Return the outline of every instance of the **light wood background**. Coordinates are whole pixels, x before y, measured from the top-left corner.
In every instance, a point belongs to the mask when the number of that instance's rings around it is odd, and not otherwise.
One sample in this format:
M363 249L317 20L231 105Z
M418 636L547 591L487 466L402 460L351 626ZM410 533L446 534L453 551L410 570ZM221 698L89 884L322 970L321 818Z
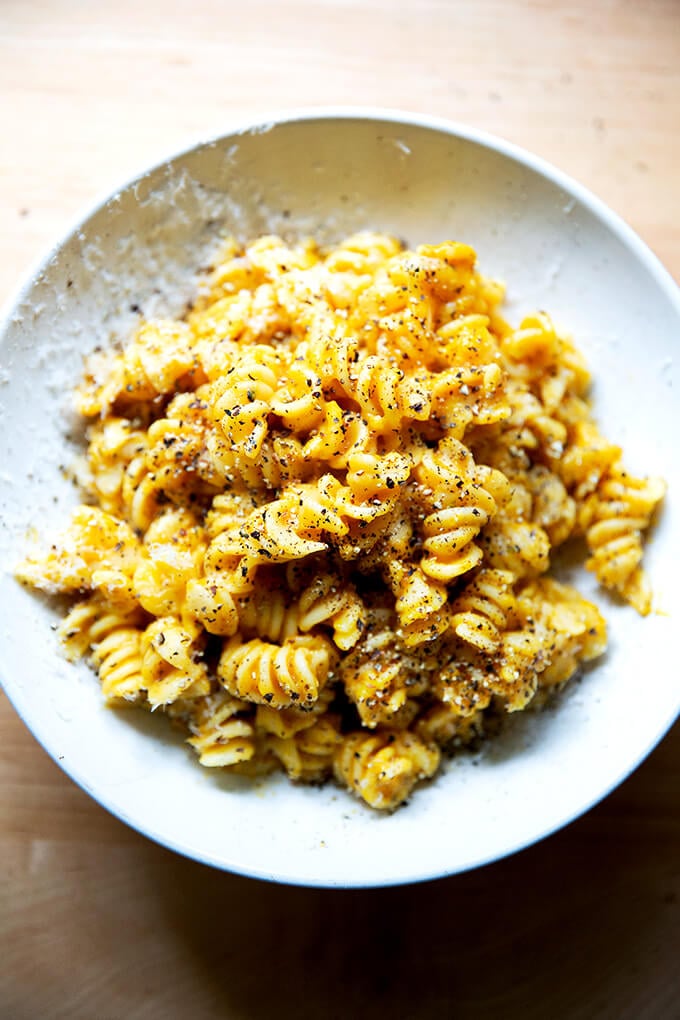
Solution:
M363 892L330 892L271 886L213 871L159 849L113 819L66 778L26 731L3 696L0 700L0 1012L1 1020L203 1018L554 1018L670 1020L680 1013L680 731L677 727L631 779L589 815L539 846L482 871L423 886ZM23 270L81 209L141 166L202 136L218 133L230 117L294 105L364 103L437 113L490 130L536 151L585 183L623 215L680 279L680 4L675 0L334 0L219 2L215 0L0 0L0 299L5 298Z

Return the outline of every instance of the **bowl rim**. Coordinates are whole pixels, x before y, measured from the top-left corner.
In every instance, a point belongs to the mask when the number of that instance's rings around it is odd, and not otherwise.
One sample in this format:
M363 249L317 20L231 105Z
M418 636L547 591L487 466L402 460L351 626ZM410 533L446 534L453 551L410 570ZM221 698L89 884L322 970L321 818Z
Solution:
M161 168L200 150L241 135L263 134L278 127L300 122L353 120L388 123L426 129L470 142L505 156L558 186L581 203L619 239L646 268L665 294L680 319L680 288L658 257L625 220L589 189L545 159L514 143L463 122L432 115L386 107L335 105L286 108L260 114L229 118L218 133L204 135L145 166L88 204L29 266L0 309L0 344L18 309L60 250L99 212L121 194ZM652 752L672 727L680 713L680 688L676 709L661 721L649 745L628 762L618 775L577 808L567 813L562 820L532 835L511 841L502 851L475 858L450 870L421 870L406 877L380 879L334 880L296 873L294 867L282 875L181 844L129 817L123 809L111 805L97 793L81 770L62 759L45 726L28 718L29 706L20 689L0 673L0 683L11 705L26 727L59 768L99 805L123 823L159 845L189 859L242 876L288 885L323 888L377 888L424 882L450 877L496 862L541 842L587 813L626 780Z

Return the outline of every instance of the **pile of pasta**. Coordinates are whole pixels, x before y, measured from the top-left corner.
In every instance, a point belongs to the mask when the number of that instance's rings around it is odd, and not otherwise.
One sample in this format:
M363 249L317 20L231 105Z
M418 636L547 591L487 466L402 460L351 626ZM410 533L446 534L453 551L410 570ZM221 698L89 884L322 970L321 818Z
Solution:
M597 607L548 575L552 550L578 535L589 551L586 565L606 587L646 615L651 597L641 566L643 534L665 489L662 480L633 478L622 465L621 450L599 434L586 396L589 378L582 355L541 311L511 329L498 312L504 289L477 272L473 248L454 241L407 250L390 236L363 232L330 249L265 235L246 246L227 241L183 319L142 321L127 347L93 354L75 401L89 421L87 462L78 474L86 499L51 549L22 563L19 579L42 590L79 596L60 629L69 657L90 656L108 703L162 711L183 728L202 765L255 775L280 767L294 780L318 782L332 775L375 809L393 809L438 768L442 751L468 744L483 733L487 718L540 703L606 647L606 625Z

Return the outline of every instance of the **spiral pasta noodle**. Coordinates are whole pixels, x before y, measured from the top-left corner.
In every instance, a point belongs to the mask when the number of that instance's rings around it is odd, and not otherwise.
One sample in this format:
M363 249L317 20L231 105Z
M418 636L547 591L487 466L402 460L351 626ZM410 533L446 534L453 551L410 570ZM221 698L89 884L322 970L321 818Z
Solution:
M392 811L437 772L442 753L476 744L500 715L540 706L606 647L606 623L595 605L549 575L552 551L574 537L586 541L588 567L601 584L646 616L652 593L642 567L644 539L665 489L661 479L634 477L624 467L621 451L595 425L588 397L589 374L581 353L543 311L526 316L515 329L501 317L502 285L479 274L474 249L454 240L408 249L389 235L363 231L330 248L266 235L243 244L226 238L182 319L142 320L126 347L92 354L74 402L87 424L87 451L72 471L86 496L65 530L17 567L17 577L32 587L75 599L59 631L69 658L87 657L99 676L105 701L162 713L183 731L200 764L252 777L279 768L293 781L316 783L332 778L374 809Z
M361 732L349 734L335 753L334 768L337 778L360 796L371 806L379 809L392 808L402 803L410 795L417 782L433 775L439 764L440 754L436 745L427 743L413 733L386 729L372 734Z
M142 657L141 671L147 693L148 703L152 710L185 698L208 694L210 689L206 665L201 659L202 648L200 634L192 628L184 626L177 618L170 616L157 618L146 628L141 637L140 646Z
M187 740L198 756L200 764L206 767L217 768L231 767L250 761L256 753L255 727L250 706L224 691L218 691L190 700L182 705L183 720L191 735Z
M142 671L141 633L137 626L138 620L121 615L97 598L75 604L60 626L60 634L69 658L76 658L89 652L100 679L105 700L110 704L138 703L146 699L146 686Z
M333 661L333 651L327 640L320 636L304 636L285 639L281 644L255 639L245 643L235 636L224 646L217 672L225 688L236 696L257 703L263 703L282 708L297 704L308 707L315 702L328 679Z
M381 725L403 728L409 725L418 711L418 699L428 690L431 665L422 657L415 657L399 642L395 642L395 635L389 627L380 628L375 620L369 634L355 653L345 656L340 668L340 674L346 694L355 705L362 724L371 730Z
M244 350L237 362L225 375L212 384L210 399L213 414L231 447L250 460L257 458L268 430L268 419L272 397L276 389L280 359L272 348L264 345L255 345Z
M482 561L483 551L473 540L496 513L499 501L507 496L507 481L501 473L491 468L476 465L469 451L462 443L451 436L440 442L437 451L427 451L416 468L416 475L425 495L425 502L431 502L434 494L439 507L424 518L423 527L425 555L421 561L421 569L437 582L449 583L476 567Z
M299 616L299 627L302 632L309 632L321 625L331 625L333 632L333 639L338 648L346 651L359 641L366 626L366 608L354 585L342 581L339 576L331 573L317 575L300 595L297 605Z
M651 604L651 594L640 566L643 554L642 533L649 527L653 510L664 494L665 486L661 479L638 479L630 476L617 464L606 473L596 490L586 501L581 514L590 554L585 566L594 572L600 582L619 593L643 614L649 613Z
M514 606L513 586L514 576L509 572L486 569L482 569L475 577L461 592L451 605L451 628L459 637L480 650L491 654L495 652L501 640L502 632L507 629L508 617Z
M317 719L313 720L311 725L300 730L288 737L281 737L273 734L265 738L266 749L274 756L292 780L307 782L321 782L331 771L335 752L342 739L339 730L339 720L327 713Z
M77 408L83 415L91 416L105 412L115 404L134 405L171 393L177 389L193 389L206 379L194 352L189 328L185 323L174 320L158 320L142 323L132 340L122 353L111 358L103 352L91 359L84 385L77 392Z

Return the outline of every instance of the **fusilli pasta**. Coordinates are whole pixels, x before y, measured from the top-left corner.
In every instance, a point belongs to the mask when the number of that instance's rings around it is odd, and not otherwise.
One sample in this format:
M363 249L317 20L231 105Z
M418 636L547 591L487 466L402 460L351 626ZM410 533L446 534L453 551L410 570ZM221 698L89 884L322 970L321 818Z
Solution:
M328 250L267 235L245 246L228 239L183 319L143 321L124 350L94 353L76 395L77 410L89 420L87 457L74 471L89 501L74 512L70 525L45 553L28 557L16 575L34 588L78 597L59 630L68 657L90 656L107 702L161 711L183 729L201 764L253 776L279 767L294 781L318 782L332 776L372 807L391 811L437 771L442 751L473 744L493 717L540 704L606 646L606 625L596 606L548 575L552 548L579 536L590 550L586 565L601 583L645 615L652 599L641 565L644 538L665 488L661 479L636 479L624 469L621 450L599 434L587 398L589 378L583 357L543 311L525 318L515 330L498 313L504 289L477 272L473 248L454 241L407 250L394 238L365 231Z

